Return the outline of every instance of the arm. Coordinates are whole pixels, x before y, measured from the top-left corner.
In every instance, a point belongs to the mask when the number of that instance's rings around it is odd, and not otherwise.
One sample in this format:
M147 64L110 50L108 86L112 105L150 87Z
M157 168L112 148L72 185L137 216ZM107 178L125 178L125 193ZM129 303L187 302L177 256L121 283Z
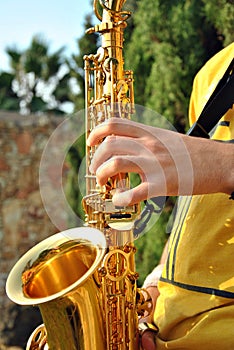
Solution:
M234 167L233 144L224 143L206 139L192 137L168 130L148 126L128 120L117 118L112 118L94 129L86 142L91 146L97 145L101 139L106 138L99 146L93 158L91 165L91 171L96 174L98 183L103 186L109 177L113 176L120 172L135 172L139 174L141 178L141 184L131 190L124 192L117 192L113 197L113 202L117 205L123 205L136 203L151 197L160 196L203 194L222 192L229 194L234 191Z

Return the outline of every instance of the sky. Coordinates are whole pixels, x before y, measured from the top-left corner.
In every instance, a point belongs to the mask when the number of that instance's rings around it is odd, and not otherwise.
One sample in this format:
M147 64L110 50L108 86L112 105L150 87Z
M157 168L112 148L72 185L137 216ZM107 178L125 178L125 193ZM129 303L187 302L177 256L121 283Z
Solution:
M78 48L76 40L84 34L84 19L87 14L93 13L92 6L89 0L0 0L0 71L5 71L9 70L8 56L5 52L6 47L16 47L21 50L26 49L30 44L33 35L40 34L45 38L49 45L51 53L64 46L66 47L65 53L69 56L70 53L78 53Z

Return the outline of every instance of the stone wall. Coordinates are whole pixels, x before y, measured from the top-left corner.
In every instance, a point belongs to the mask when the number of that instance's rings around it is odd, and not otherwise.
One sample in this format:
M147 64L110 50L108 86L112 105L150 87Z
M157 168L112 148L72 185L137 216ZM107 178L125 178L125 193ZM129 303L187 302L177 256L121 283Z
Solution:
M62 121L60 117L33 116L33 115L25 117L12 113L0 111L0 305L1 309L0 330L0 349L4 349L8 346L23 348L26 340L31 332L40 321L40 316L37 308L20 307L10 302L5 293L5 284L8 273L19 257L35 244L52 234L58 231L53 225L46 213L41 200L38 177L38 173L41 155L44 147L49 137L58 124Z

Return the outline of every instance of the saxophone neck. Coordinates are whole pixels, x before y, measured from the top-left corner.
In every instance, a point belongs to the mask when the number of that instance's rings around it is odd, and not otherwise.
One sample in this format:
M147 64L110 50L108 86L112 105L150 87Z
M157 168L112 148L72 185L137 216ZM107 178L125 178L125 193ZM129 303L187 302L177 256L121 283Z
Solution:
M124 18L126 19L129 17L130 13L129 11L123 11L123 7L126 1L127 0L94 0L93 2L93 6L94 12L97 18L101 21L106 17L104 16L108 13L113 15L111 16L115 16L119 15ZM100 13L100 6L102 10L102 13Z
M116 71L116 80L124 79L123 68L124 63L122 54L124 38L123 37L123 32L127 25L126 21L132 13L122 10L125 0L111 0L107 1L101 0L94 0L94 9L96 17L102 22L87 30L88 34L92 33L97 32L101 34L101 49L98 53L98 60L99 62L103 60L105 61L104 65L107 71ZM98 3L100 4L102 9L102 13L100 15Z

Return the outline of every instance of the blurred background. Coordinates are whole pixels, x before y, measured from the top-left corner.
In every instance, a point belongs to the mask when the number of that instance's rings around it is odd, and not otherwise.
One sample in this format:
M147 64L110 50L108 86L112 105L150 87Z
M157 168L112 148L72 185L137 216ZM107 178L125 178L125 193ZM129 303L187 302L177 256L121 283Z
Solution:
M93 14L92 3L88 0L52 0L48 1L10 0L0 4L0 206L0 306L1 310L0 329L0 349L23 349L28 338L32 331L41 321L37 308L21 307L11 303L5 294L5 281L10 270L19 257L35 244L52 234L58 231L49 218L43 205L39 188L38 173L42 152L51 134L65 119L84 109L84 81L83 58L85 54L96 53L101 37L96 33L87 36L84 32L98 21ZM187 115L193 78L197 72L208 59L234 39L234 0L127 0L125 6L132 14L125 32L125 43L124 47L125 67L134 71L135 102L156 112L164 117L180 132L185 133L188 128ZM137 271L140 273L139 286L147 274L158 262L163 246L169 235L171 213L176 199L171 197L157 221L150 225L149 231L135 242L138 250L136 258ZM83 217L81 202L82 197L77 182L77 174L84 155L84 138L80 137L69 150L63 166L64 187L69 204L79 216ZM56 169L51 167L50 175L56 187ZM156 122L154 116L148 116L144 122L152 125ZM67 217L63 225L72 226Z

